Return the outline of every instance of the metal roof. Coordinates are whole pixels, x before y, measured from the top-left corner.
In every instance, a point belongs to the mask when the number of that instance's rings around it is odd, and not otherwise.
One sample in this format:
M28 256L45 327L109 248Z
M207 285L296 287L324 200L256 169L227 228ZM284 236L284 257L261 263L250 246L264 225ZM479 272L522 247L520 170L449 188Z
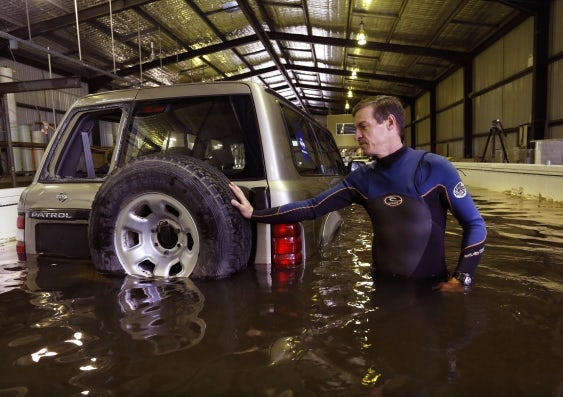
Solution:
M0 56L55 72L63 76L79 76L88 83L92 92L141 85L165 85L195 81L250 80L263 84L314 114L342 113L351 89L351 104L363 96L384 93L410 100L420 95L454 70L467 63L481 49L532 15L541 4L545 5L548 0L279 0L55 0L4 0L0 17ZM357 36L361 25L368 39L365 45L358 44ZM354 69L358 76L351 77Z

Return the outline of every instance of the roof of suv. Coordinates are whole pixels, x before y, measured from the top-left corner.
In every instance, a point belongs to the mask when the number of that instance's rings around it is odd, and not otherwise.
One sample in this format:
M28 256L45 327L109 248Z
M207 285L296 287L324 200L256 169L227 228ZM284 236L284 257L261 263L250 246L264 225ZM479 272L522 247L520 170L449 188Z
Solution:
M99 104L100 102L109 103L148 99L176 97L185 96L188 92L190 96L195 95L210 95L240 93L248 93L253 90L267 91L264 87L252 82L207 82L205 83L190 83L167 86L134 88L90 94L78 99L74 106L79 107L88 106L94 104Z

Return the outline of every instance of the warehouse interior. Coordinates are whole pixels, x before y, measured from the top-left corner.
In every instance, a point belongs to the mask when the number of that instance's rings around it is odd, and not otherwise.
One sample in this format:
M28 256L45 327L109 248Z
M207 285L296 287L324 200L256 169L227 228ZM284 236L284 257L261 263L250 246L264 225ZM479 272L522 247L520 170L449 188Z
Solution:
M36 169L45 147L67 109L77 98L86 94L129 87L154 86L205 81L249 80L268 87L311 114L335 133L339 147L354 147L353 134L340 134L335 125L351 123L350 108L363 97L381 94L398 95L407 110L406 145L435 152L456 160L522 163L563 163L560 144L563 137L563 0L442 0L344 0L340 1L298 0L275 1L261 0L213 1L204 0L5 0L0 18L0 91L3 105L0 141L2 180L6 186L25 183ZM501 127L503 151L489 149L492 124ZM10 146L21 150L19 161L11 166L7 153Z
M0 396L252 396L256 397L497 396L563 396L563 7L563 0L1 0L0 27L0 293L2 372ZM406 111L404 144L419 151L402 147L396 130L382 123L368 130L383 147L392 132L393 151L371 151L384 161L365 156L358 147L352 110L361 99L376 95L397 95ZM263 225L260 212L239 215L227 183L239 186L257 210L297 218ZM310 151L300 135L308 127L317 133L310 142L323 143L317 159L330 159L334 167L306 167ZM209 111L199 103L228 97L211 91L227 81L229 104ZM238 155L228 167L208 162L211 152ZM222 259L222 279L200 276L216 258ZM169 122L167 103L195 110ZM339 155L351 164L374 162L347 176ZM211 144L197 152L191 135ZM309 113L333 134L338 150L327 131L311 121ZM307 113L285 106L282 97ZM298 218L300 211L319 217ZM266 95L258 84L279 95ZM389 274L377 271L389 263Z

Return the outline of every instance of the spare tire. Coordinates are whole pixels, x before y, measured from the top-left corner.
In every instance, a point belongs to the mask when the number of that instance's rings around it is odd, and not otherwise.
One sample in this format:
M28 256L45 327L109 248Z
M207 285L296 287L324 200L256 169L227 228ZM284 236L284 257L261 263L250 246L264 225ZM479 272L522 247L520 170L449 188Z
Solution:
M98 271L111 274L127 274L149 277L157 276L164 277L225 278L232 275L246 266L250 257L252 236L250 224L229 201L235 197L228 187L229 179L218 170L192 157L158 155L145 157L131 162L109 175L94 198L89 224L89 245L92 261Z

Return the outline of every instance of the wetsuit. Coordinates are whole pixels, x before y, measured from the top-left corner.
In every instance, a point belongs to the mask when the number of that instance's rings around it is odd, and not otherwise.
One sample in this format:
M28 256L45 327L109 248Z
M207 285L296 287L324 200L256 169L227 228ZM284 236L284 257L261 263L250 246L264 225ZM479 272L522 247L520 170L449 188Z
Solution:
M315 218L354 203L363 205L371 218L374 233L372 247L373 263L375 274L421 279L439 279L447 276L444 245L447 209L455 216L463 229L460 256L455 270L473 276L484 249L486 233L485 223L461 180L455 167L443 156L404 147L390 155L351 173L338 184L311 199L291 203L273 208L253 211L252 219L264 223L292 223Z

